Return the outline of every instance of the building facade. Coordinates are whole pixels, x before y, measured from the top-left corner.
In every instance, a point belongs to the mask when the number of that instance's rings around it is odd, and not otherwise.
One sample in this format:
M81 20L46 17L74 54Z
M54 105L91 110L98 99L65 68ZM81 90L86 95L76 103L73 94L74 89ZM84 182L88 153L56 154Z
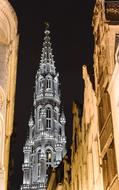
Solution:
M96 0L96 3L94 9L93 21L94 35L94 88L89 77L86 66L83 66L84 92L84 97L83 112L81 117L79 114L79 107L74 102L73 107L73 130L71 152L71 179L69 182L67 177L62 181L62 189L64 190L68 189L67 186L64 186L64 182L68 184L69 189L74 190L118 190L119 188L119 122L119 56L119 1L107 0ZM67 169L64 167L64 175Z
M114 90L115 86L111 86L113 78L116 77L114 72L116 64L115 63L115 51L118 45L118 38L117 38L119 31L119 1L107 1L97 0L94 10L93 22L94 30L94 41L95 45L94 52L94 63L95 85L95 90L97 101L98 110L99 132L100 150L100 154L102 165L103 182L104 190L110 189L113 190L119 189L119 162L118 145L119 145L117 136L118 134L117 126L115 124L115 109L114 105L115 103L115 99L117 95ZM115 98L114 96L115 93Z
M90 78L88 74L86 66L83 66L84 91L84 98L83 111L82 115L79 114L80 110L79 106L77 104L73 103L73 131L72 144L71 165L71 190L103 190L102 170L101 166L100 153L99 132L98 125L98 111L96 101L96 96L91 83Z
M41 59L40 63L39 68L36 75L35 85L34 100L33 117L31 113L30 119L28 124L29 126L29 135L26 141L25 145L23 149L24 155L24 162L22 166L23 174L23 185L21 186L21 190L30 190L32 189L37 190L42 189L40 190L45 190L47 186L48 176L49 171L50 173L50 168L56 168L60 163L66 152L65 146L66 142L65 131L65 125L66 121L64 113L61 109L60 105L61 103L60 97L59 80L59 74L55 71L54 60L52 52L50 38L49 36L50 32L47 27L45 31L45 35L43 45Z
M59 166L56 170L52 170L51 174L49 178L47 189L48 190L70 190L71 188L71 167L70 160L67 155L66 155L63 160L62 163L63 164Z
M112 110L111 109L112 114L113 126L113 130L115 142L115 147L116 159L117 173L119 170L119 154L118 150L119 142L118 136L119 132L119 119L118 115L119 111L119 91L118 87L119 81L119 65L118 58L119 44L117 44L117 47L115 51L115 65L111 80L108 87L108 91L110 95L110 98ZM115 44L117 40L117 39L116 37ZM119 174L118 175L119 177Z
M8 1L6 0L0 0L0 189L3 190L7 189L8 171L9 159L10 139L11 135L13 131L13 120L14 112L15 92L16 80L17 60L18 41L17 24L17 18L15 13L12 7Z

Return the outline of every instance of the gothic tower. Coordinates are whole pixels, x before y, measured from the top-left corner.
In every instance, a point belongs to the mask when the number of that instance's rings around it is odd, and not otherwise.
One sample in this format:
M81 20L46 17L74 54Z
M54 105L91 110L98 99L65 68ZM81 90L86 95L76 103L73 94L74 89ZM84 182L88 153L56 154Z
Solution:
M61 101L60 100L59 79L55 69L54 62L49 34L51 33L47 27L44 33L45 33L44 41L42 51L40 65L36 75L35 85L34 100L34 104L33 108L34 112L32 117L32 113L28 124L29 126L29 136L26 141L25 145L23 149L24 155L24 162L22 166L23 174L23 185L21 186L21 190L32 190L30 189L39 190L46 190L47 184L48 174L48 170L50 167L55 168L59 165L66 152L65 146L66 142L65 131L65 125L66 121L65 116L63 111L60 112L61 109L60 106Z

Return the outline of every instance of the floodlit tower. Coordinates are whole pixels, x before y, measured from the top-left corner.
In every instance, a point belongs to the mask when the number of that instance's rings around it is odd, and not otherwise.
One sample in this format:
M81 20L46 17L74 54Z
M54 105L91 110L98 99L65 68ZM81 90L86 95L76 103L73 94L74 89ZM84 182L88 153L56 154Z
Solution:
M24 155L24 162L22 166L23 174L23 183L20 190L46 190L47 186L48 172L49 167L55 168L59 165L66 152L65 146L66 142L65 131L65 125L66 121L65 116L63 110L62 112L60 107L61 101L60 101L59 78L59 74L55 71L54 60L51 47L50 37L49 36L50 32L47 26L45 33L41 57L40 65L36 75L35 85L34 100L34 105L33 109L34 111L33 115L31 114L28 125L29 125L29 135L26 141L25 145L23 149Z

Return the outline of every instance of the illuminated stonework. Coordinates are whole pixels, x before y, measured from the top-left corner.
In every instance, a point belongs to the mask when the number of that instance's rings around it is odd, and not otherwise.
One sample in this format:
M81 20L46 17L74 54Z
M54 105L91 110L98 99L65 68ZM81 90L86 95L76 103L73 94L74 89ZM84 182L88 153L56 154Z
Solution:
M17 18L15 13L9 2L6 0L0 0L0 190L4 190L7 189L8 169L9 159L9 155L10 139L13 129L14 104L15 93L16 81L17 58L18 41L17 26Z
M70 190L71 176L70 170L71 172L70 163L70 157L69 159L67 155L66 155L63 160L62 165L60 165L60 167L55 170L52 170L52 172L49 179L48 183L47 190ZM63 174L63 170L64 168L64 172ZM62 170L61 168L62 166Z
M100 147L99 138L98 117L98 113L96 96L91 83L90 78L88 74L86 66L83 66L84 91L84 98L83 111L82 115L83 116L79 115L80 111L78 105L77 106L74 102L73 105L73 129L72 144L71 165L71 183L70 181L71 190L77 189L81 190L85 189L86 190L103 190L102 170L101 166L100 157Z
M119 22L119 15L115 13L119 7L119 2L111 0L112 1L97 0L94 10L93 22L94 30L94 41L95 45L94 52L94 63L95 85L95 89L97 101L98 113L99 131L100 153L100 157L102 165L103 187L104 190L110 189L111 190L115 189L119 189L119 150L118 152L119 143L117 135L119 135L117 120L118 106L115 105L115 100L118 99L118 88L115 92L116 83L119 83L118 79L119 79L117 75L118 71L117 62L115 65L115 50L117 50L118 44ZM118 51L116 51L116 60L118 60ZM107 18L109 19L107 22ZM113 22L116 21L116 25L115 22ZM111 103L110 101L111 98Z
M94 9L93 21L94 43L94 89L91 83L90 78L88 74L86 66L83 66L84 92L84 98L83 113L80 119L78 105L73 104L73 128L71 163L71 181L65 180L62 181L62 190L103 190L119 190L119 12L117 15L117 11L119 7L119 2L111 0L96 0L96 3ZM64 168L64 175L66 172L66 168ZM63 185L67 183L67 186Z
M65 116L63 110L60 114L60 102L61 104L60 98L59 81L59 77L58 73L56 73L54 64L54 60L51 47L50 36L49 38L50 31L46 28L45 34L41 57L40 65L36 75L35 87L34 98L34 110L33 117L31 114L28 126L29 124L29 136L27 140L23 149L24 155L24 162L22 166L23 174L23 185L21 186L21 190L27 189L28 190L34 189L35 190L45 190L47 185L48 176L48 172L50 167L55 168L59 165L66 152L65 146L66 142L65 131L65 125L66 121Z

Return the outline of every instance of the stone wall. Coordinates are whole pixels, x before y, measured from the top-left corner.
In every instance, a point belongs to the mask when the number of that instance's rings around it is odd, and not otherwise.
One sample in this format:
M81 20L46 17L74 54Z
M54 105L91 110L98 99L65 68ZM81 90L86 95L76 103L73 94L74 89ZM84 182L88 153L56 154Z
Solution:
M1 190L7 189L8 164L9 160L9 155L10 137L12 133L13 127L14 106L15 96L16 77L17 63L18 39L17 28L17 18L15 13L9 2L6 0L0 0L0 186Z
M97 105L98 113L99 131L100 153L100 158L102 166L103 185L104 190L108 189L112 190L113 189L119 189L118 172L119 174L119 158L117 144L119 144L115 134L117 127L115 127L114 106L116 94L114 89L116 87L110 87L111 82L114 74L115 66L115 58L116 40L115 40L119 31L119 19L114 20L115 18L115 12L119 4L118 1L110 1L96 0L94 11L93 19L94 35L94 63L95 85L95 89ZM110 15L106 15L110 13L107 11L107 7L114 10ZM109 88L112 90L110 92ZM110 101L111 98L111 103Z

